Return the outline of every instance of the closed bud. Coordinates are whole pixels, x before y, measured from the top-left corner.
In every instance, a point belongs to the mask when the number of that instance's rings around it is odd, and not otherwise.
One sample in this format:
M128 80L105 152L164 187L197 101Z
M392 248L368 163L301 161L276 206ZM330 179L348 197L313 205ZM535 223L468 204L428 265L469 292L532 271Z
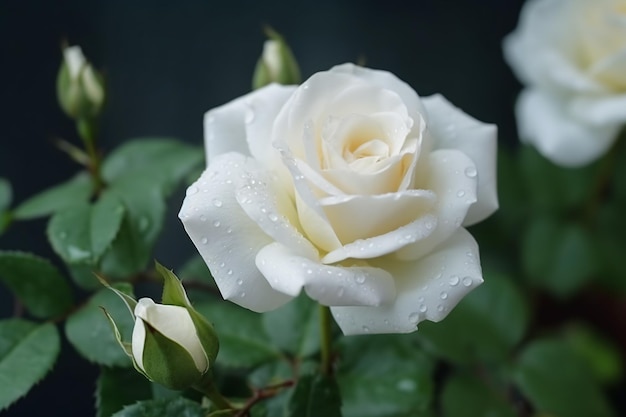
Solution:
M149 298L141 298L137 303L134 310L135 320L132 337L132 354L137 367L152 380L173 389L183 389L195 384L209 370L209 359L200 339L193 321L187 308L175 305L169 305L157 304Z
M299 84L301 80L299 67L293 54L283 37L271 29L266 30L269 39L265 42L262 54L257 63L253 78L253 89L257 89L273 82L286 85L293 84Z
M57 94L60 106L67 115L76 120L93 118L99 114L104 103L105 95L104 83L101 76L86 59L79 45L78 46L65 47L63 51L63 61L57 77Z

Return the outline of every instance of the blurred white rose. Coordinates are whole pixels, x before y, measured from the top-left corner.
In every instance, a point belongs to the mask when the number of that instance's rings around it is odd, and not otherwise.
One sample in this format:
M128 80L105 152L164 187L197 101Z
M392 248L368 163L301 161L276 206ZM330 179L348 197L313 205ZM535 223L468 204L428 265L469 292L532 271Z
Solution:
M608 150L626 122L626 0L528 0L522 10L518 28L504 40L505 57L518 77L527 87L519 97L516 110L519 133L522 140L531 143L545 156L557 164L565 166L581 166L598 158Z
M305 290L308 296L329 307L344 334L412 332L421 320L441 321L466 293L482 282L478 246L464 227L488 217L497 207L495 168L496 150L496 128L469 117L439 95L420 99L413 89L390 73L346 64L315 74L299 87L272 84L208 112L205 118L205 137L208 167L197 181L189 187L179 215L187 231L209 267L224 298L255 311L266 311L279 307Z

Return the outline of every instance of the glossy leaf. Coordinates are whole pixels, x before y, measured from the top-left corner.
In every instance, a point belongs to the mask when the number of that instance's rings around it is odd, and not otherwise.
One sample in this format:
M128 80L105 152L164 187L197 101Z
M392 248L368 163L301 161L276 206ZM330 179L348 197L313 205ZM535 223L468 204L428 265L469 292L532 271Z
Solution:
M131 367L130 359L118 344L108 321L101 309L102 306L114 319L125 340L130 340L134 321L123 301L111 290L104 288L92 296L88 303L68 318L65 327L66 336L70 342L83 357L92 362L107 366ZM132 296L132 287L125 283L113 284L118 289Z
M409 335L377 335L346 338L340 340L340 366L337 373L343 404L342 409L344 417L381 417L404 416L420 416L427 411L431 403L434 387L432 378L433 362L414 343L413 338Z
M172 400L168 398L144 401L125 407L120 411L114 414L113 417L163 417L167 416L176 417L204 417L208 413L198 403L185 398L180 397Z
M57 330L54 325L49 323L40 325L20 319L0 320L0 388L0 411L7 408L11 404L23 396L50 371L56 360L60 349L60 340Z
M609 417L615 415L596 383L583 359L564 343L556 340L542 340L534 342L525 348L518 360L514 376L515 380L523 394L528 398L538 411L561 417Z
M14 218L21 220L31 219L49 215L77 204L87 202L92 192L92 184L88 174L86 172L82 172L71 179L41 192L23 202L16 207L14 211Z
M301 376L298 381L287 404L285 415L287 417L316 417L320 416L329 417L341 417L341 398L337 382L334 378L317 374Z
M469 374L460 374L452 377L446 382L441 395L441 400L443 412L441 417L483 417L487 416L508 417L516 417L517 415L506 401L502 393L495 390L502 387L487 387L483 381Z
M31 254L19 252L0 251L0 281L8 287L32 315L39 318L49 318L61 315L71 308L73 301L72 293L68 283L54 266L46 260Z

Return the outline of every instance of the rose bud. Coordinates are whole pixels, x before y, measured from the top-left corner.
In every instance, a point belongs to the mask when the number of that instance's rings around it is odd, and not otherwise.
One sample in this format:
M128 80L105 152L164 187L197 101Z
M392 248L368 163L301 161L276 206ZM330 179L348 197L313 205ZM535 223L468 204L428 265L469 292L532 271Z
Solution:
M262 55L258 61L253 77L253 89L257 89L273 82L286 85L293 84L298 84L301 80L299 67L295 58L289 47L281 35L271 29L267 29L267 34L270 39L265 42Z
M67 115L74 119L82 119L91 118L98 115L102 108L105 97L105 91L101 75L97 72L87 60L79 46L64 47L63 54L63 61L57 77L57 94L60 106Z

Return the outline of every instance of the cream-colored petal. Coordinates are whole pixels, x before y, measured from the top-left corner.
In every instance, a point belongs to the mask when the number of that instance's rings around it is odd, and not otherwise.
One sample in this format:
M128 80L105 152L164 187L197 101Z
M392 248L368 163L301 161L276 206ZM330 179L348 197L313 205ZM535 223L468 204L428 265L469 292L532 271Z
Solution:
M331 307L332 314L345 335L376 333L407 333L415 331L418 323L424 320L441 321L465 295L483 282L479 259L478 246L472 236L465 229L460 228L443 244L434 252L423 258L413 261L402 262L394 261L374 263L391 273L395 280L397 297L392 304L376 307Z
M230 153L216 157L196 182L189 187L179 215L188 234L211 271L223 297L253 311L261 312L274 309L289 301L290 297L273 290L255 265L255 256L260 249L273 241L242 209L236 198L236 190L248 184L242 184L242 173L261 169L255 161L240 154Z
M626 92L620 94L573 97L567 106L565 110L570 112L573 119L601 129L604 127L615 126L622 126L626 125Z
M275 84L271 84L211 110L206 113L204 119L205 147L207 165L216 157L222 154L230 152L237 152L247 156L253 156L260 161L272 163L275 157L272 155L271 138L273 122L277 114L294 90L295 86L283 86Z
M466 171L476 168L473 161L461 151L449 149L441 149L432 152L429 156L429 174L426 188L434 192L436 196L435 206L431 211L437 218L437 224L431 234L424 238L408 245L396 252L397 259L408 260L415 260L427 254L445 241L460 228L464 221L470 206L476 202L477 178L466 175Z
M344 245L356 240L376 237L393 231L401 227L409 224L431 212L435 203L436 197L433 192L424 190L409 190L402 192L368 196L364 195L336 196L324 198L319 201L337 236Z
M295 297L304 288L308 296L324 305L338 306L357 305L378 306L391 301L395 295L394 283L390 274L382 269L370 267L366 265L342 266L332 266L322 264L315 260L300 256L289 248L277 243L273 243L262 249L257 256L257 266L267 278L272 288Z
M428 126L433 138L433 145L435 149L456 149L461 151L471 158L474 163L475 167L469 168L464 172L467 176L476 177L478 181L477 200L470 208L464 221L465 226L476 223L490 216L498 207L497 187L496 183L497 175L496 169L497 149L497 127L492 124L483 123L473 118L454 106L441 95L433 95L422 100L428 112L429 120Z
M576 167L585 165L593 161L606 152L617 137L619 126L612 125L598 126L586 125L566 113L566 105L564 101L536 90L525 90L519 97L516 108L519 135L521 140L531 144L537 148L541 154L556 164L568 167Z
M135 321L131 338L131 350L135 361L137 365L141 370L145 372L145 369L143 365L143 353L145 344L146 332L145 326L142 320L140 319Z
M200 342L193 322L186 308L180 306L157 304L152 300L148 298L139 299L134 311L137 321L143 321L167 338L175 342L184 348L191 356L199 372L205 373L209 366L207 356Z

